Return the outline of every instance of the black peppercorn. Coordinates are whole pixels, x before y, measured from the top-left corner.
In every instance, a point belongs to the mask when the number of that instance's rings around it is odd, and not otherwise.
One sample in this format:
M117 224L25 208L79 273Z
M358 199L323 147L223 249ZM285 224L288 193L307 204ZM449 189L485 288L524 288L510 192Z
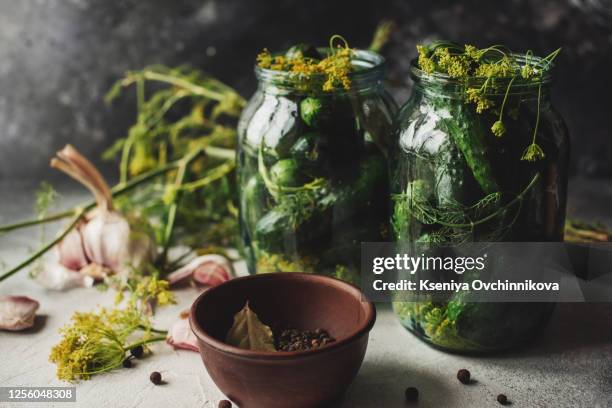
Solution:
M406 401L410 402L414 402L418 400L419 394L419 390L415 387L407 387L405 391L405 395Z
M128 368L132 367L132 363L130 358L128 357L123 360L122 364L124 368Z
M506 405L508 403L508 399L507 399L506 395L502 394L499 394L496 399L497 399L497 402L502 405Z
M143 346L137 346L135 347L130 349L130 352L132 356L136 358L140 358L142 357L144 353L144 349Z
M150 374L150 380L153 384L158 385L160 385L162 382L162 377L160 373L156 371Z
M232 403L228 400L221 400L218 405L218 408L230 408L232 407Z
M469 371L466 369L460 369L457 373L457 378L461 383L465 384L469 384L470 382L471 375Z

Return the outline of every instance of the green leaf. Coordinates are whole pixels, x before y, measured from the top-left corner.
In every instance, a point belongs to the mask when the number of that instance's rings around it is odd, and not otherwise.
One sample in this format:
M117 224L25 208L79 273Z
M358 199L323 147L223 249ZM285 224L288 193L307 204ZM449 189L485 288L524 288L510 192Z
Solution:
M272 331L269 326L262 323L254 312L250 309L248 300L243 309L234 316L234 323L227 335L226 342L230 345L245 349L257 351L276 351L274 344Z

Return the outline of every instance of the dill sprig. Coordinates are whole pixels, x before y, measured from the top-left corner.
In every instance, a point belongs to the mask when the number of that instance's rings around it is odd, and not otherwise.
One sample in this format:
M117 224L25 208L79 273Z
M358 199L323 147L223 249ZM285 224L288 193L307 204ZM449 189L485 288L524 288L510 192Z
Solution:
M146 277L129 289L131 293L124 308L101 308L92 312L75 312L71 319L71 323L60 329L61 339L51 350L49 360L57 365L57 378L68 381L87 380L93 375L109 371L121 366L128 352L135 347L147 345L151 343L165 340L166 331L154 329L149 318L150 304L154 301L158 307L175 303L174 296L169 290L168 282L154 277ZM123 301L123 292L119 290L116 303Z
M494 45L483 49L479 49L472 45L461 45L446 41L437 41L427 46L417 45L418 56L417 63L419 68L427 74L442 74L462 82L464 86L465 102L473 105L477 113L483 113L496 107L495 100L490 96L500 91L500 87L505 86L503 102L499 111L498 119L491 125L491 132L499 138L507 132L503 116L510 91L517 82L521 81L538 85L537 113L533 131L532 143L524 150L521 160L532 161L544 158L545 154L536 141L540 119L540 111L542 87L544 77L550 69L553 61L559 53L560 48L543 58L535 58L532 51L528 51L521 57L500 45Z
M290 73L296 83L312 90L316 87L314 79L318 76L323 76L322 90L328 92L340 89L348 90L351 86L350 74L355 69L351 60L354 51L350 48L345 38L339 35L333 35L329 41L329 50L326 56L321 58L315 58L307 56L300 52L280 55L273 55L265 48L257 57L257 64L260 68L286 72Z
M184 243L204 242L208 244L231 245L237 235L237 219L228 209L235 206L236 196L234 150L237 144L237 133L235 124L246 102L235 90L216 79L188 67L169 68L161 66L153 66L140 71L128 72L124 78L116 83L107 96L109 102L115 99L123 89L134 86L136 90L138 111L136 121L130 128L126 137L119 140L103 154L106 159L118 158L120 162L120 184L173 161L180 163L176 170L139 189L118 203L137 210L151 220L156 227L157 239L163 249L162 262L165 258L168 248L179 240ZM147 92L149 83L166 85L149 96ZM205 233L215 230L214 234Z

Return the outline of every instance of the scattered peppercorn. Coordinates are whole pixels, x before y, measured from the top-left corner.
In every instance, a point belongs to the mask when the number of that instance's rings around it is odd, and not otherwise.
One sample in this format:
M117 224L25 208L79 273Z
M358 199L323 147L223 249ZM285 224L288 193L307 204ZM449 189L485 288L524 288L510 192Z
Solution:
M405 391L405 397L407 402L415 402L417 401L419 396L419 392L417 388L415 387L407 387Z
M461 383L465 384L469 384L471 380L471 376L470 372L466 369L460 369L457 373L457 378Z
M320 329L320 328L312 331L308 330L301 330L293 328L277 328L273 330L276 350L281 351L302 351L322 347L335 341L326 330Z
M232 403L228 400L221 400L218 405L218 408L230 408L232 407Z
M496 399L497 399L497 402L502 405L506 405L508 402L507 396L503 394L499 394Z
M124 359L122 364L124 368L130 368L132 367L132 363L130 358L128 357Z
M135 347L130 349L130 352L132 356L136 358L140 358L142 357L144 353L144 349L143 346L137 346Z
M162 377L160 373L156 371L150 374L150 380L153 384L158 385L160 385L162 382Z

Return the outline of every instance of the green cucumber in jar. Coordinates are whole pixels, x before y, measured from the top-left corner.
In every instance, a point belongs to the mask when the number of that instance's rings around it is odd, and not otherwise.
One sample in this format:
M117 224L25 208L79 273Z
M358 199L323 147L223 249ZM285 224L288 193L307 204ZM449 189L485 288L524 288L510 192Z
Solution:
M461 152L470 171L484 193L488 194L500 191L500 189L493 172L489 159L485 142L485 136L480 125L478 118L469 117L465 110L461 109L456 113L457 117L440 119L446 127L454 143ZM463 124L463 126L457 125L458 122Z

